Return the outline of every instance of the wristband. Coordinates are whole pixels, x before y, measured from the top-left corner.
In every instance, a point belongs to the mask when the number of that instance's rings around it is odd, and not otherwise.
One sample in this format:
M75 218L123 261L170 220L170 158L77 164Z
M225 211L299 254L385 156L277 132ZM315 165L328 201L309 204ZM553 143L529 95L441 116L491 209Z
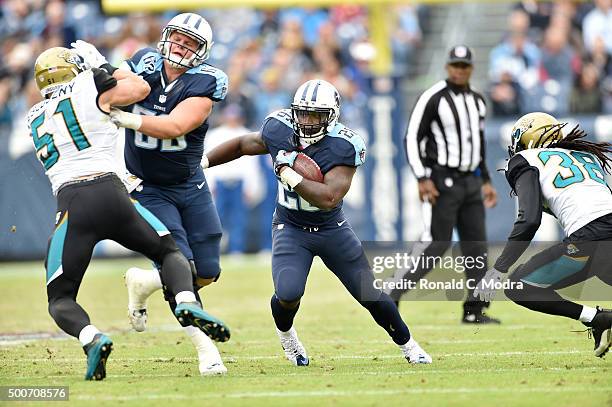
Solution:
M296 187L303 179L302 175L299 174L291 168L289 167L281 172L280 177L281 181L285 183L291 187L292 189Z
M209 166L209 160L206 154L204 154L201 161L201 166L203 169L207 169Z
M135 114L121 111L120 114L122 127L129 128L134 130L138 130L142 124L142 116L139 114Z
M117 68L113 66L109 63L107 62L100 66L99 69L103 69L104 70L110 75L111 75L119 68Z

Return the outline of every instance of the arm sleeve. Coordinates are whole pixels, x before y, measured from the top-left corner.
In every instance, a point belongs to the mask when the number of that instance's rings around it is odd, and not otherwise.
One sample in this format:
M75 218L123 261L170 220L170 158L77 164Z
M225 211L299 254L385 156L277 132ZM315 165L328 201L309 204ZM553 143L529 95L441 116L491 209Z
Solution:
M426 176L426 169L421 157L420 148L421 141L428 136L429 126L433 117L434 108L432 98L428 91L420 96L413 110L405 137L405 149L408 162L417 178L422 178Z
M519 204L518 215L505 247L501 255L497 260L495 264L495 268L500 271L505 272L514 264L527 248L540 225L542 214L542 201L538 170L533 167L528 167L519 174L514 183L513 188L517 195Z
M105 70L96 68L92 68L94 82L97 90L98 94L101 94L117 85L117 79L112 76Z

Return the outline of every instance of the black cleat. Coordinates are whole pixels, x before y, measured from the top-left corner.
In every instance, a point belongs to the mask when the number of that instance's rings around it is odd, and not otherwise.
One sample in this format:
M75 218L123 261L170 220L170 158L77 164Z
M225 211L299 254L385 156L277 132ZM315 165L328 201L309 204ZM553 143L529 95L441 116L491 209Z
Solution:
M597 312L591 323L585 323L589 328L589 332L594 341L594 355L601 358L607 353L611 346L612 342L612 310L597 307Z
M84 351L87 356L87 368L85 376L85 380L103 380L106 376L106 368L105 370L106 361L112 350L112 346L113 344L109 337L101 333L97 333L92 341L83 347Z
M501 321L499 319L490 317L481 311L473 312L465 311L461 322L467 324L501 324Z

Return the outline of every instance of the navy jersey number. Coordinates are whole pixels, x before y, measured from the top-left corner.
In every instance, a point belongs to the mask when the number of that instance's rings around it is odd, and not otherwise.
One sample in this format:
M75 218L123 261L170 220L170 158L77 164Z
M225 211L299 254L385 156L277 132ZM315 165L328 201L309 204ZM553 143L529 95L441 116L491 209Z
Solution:
M165 152L174 152L183 150L188 146L184 136L181 136L173 139L165 139L161 140L161 146L160 151ZM135 131L135 145L140 148L151 150L156 150L158 147L160 139L148 136L138 131ZM152 115L156 115L156 112L145 108L139 105L135 105L133 109L133 114Z
M278 203L282 206L287 208L291 210L299 210L303 211L312 212L320 211L320 208L312 205L307 201L296 193L296 192L288 190L282 183L278 182Z
M53 138L53 134L46 132L39 135L39 128L44 124L45 118L45 113L43 112L32 121L31 126L32 136L39 160L43 163L45 169L48 170L57 163L60 155ZM71 100L68 98L60 101L53 115L60 114L64 122L70 136L76 148L81 151L91 146L81 127L76 116Z
M604 173L598 161L589 153L573 151L568 154L561 151L543 151L538 154L538 157L545 166L551 157L556 156L561 158L560 167L571 171L571 175L563 176L560 170L554 179L553 184L556 188L562 188L585 181L585 177L584 172L591 179L604 185L607 185L603 175Z

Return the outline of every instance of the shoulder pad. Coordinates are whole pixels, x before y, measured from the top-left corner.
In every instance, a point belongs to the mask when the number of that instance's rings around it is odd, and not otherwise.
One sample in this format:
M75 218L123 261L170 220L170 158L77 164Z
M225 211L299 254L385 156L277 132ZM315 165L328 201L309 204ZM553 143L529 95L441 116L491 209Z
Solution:
M213 83L206 82L211 84L206 88L210 91L209 97L215 101L221 101L226 97L228 88L228 75L223 71L210 65L202 64L187 71L186 74L193 75L198 75L208 79L212 79Z
M45 107L46 107L48 100L43 100L31 107L27 114L27 119L28 127L29 127L32 121L39 115L43 112Z
M151 74L155 72L160 70L163 65L163 59L161 55L156 49L148 47L138 51L127 61L130 66L131 70L137 74Z
M364 139L356 132L340 123L337 123L333 130L328 136L340 141L337 145L337 151L339 155L343 156L343 158L352 158L353 165L357 167L361 165L365 162L366 154L366 147Z
M531 169L538 171L536 167L531 166L526 158L519 152L510 159L507 164L506 169L506 178L511 188L514 189L516 182L520 175L527 171Z
M264 123L270 120L270 119L274 119L293 129L293 125L291 121L291 113L290 109L281 109L271 113L264 119Z

